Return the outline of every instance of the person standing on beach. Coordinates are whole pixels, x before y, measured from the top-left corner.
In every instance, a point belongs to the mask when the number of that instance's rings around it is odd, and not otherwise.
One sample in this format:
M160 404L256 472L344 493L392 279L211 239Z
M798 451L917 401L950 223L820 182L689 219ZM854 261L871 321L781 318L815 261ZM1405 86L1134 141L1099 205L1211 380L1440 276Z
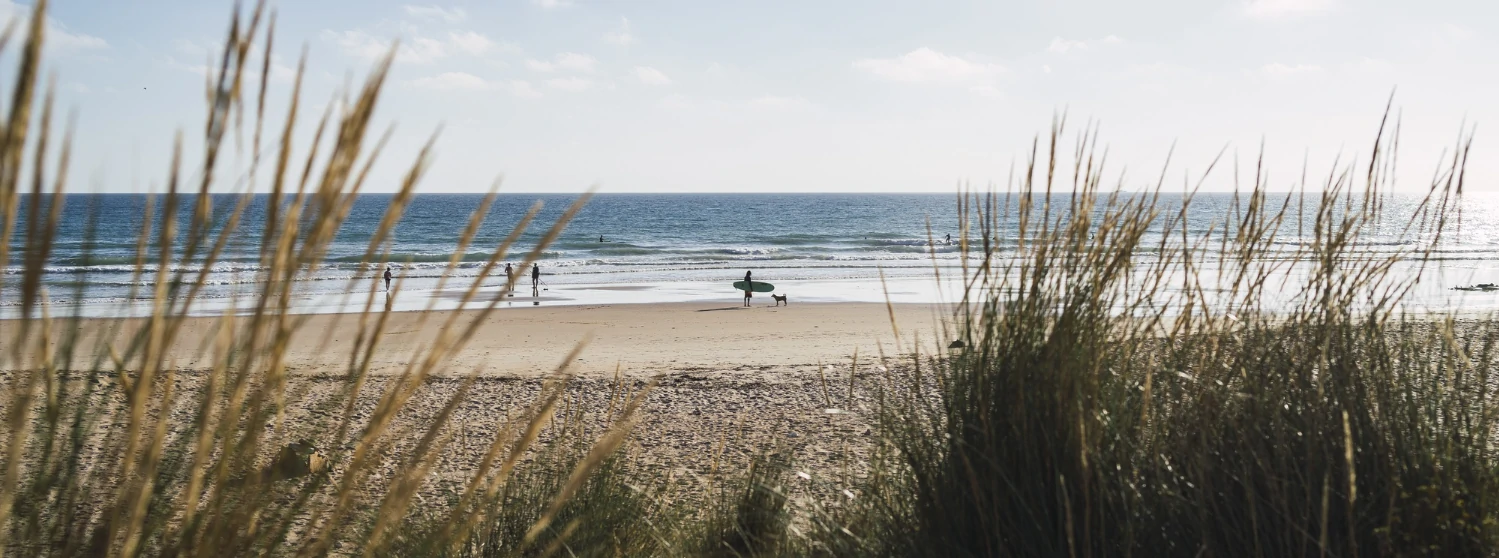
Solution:
M539 264L533 262L533 268L531 274L533 286L533 291L536 289L540 282L540 277Z
M745 285L744 296L744 301L743 305L747 307L751 306L752 290L753 288L751 271L747 269L744 281Z
M383 276L385 283L385 291L388 293L390 289L390 285L393 276L389 265L388 264L385 270Z
M511 287L513 279L513 271L512 264L506 263L504 271L506 276L505 289L509 290Z

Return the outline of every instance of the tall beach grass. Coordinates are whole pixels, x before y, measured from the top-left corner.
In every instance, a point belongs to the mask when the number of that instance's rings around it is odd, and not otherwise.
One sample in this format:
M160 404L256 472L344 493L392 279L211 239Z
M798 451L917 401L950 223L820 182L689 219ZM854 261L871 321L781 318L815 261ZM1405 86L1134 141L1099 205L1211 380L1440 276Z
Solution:
M1382 127L1365 167L1340 169L1315 191L1269 194L1257 165L1253 185L1208 233L1187 231L1188 192L1176 213L1165 212L1160 189L1142 194L1104 193L1092 136L1082 133L1065 169L1061 122L1052 133L1049 152L1032 159L1014 196L965 196L963 215L983 245L969 247L979 256L952 334L964 346L949 358L913 357L904 372L888 376L879 418L886 446L879 481L867 483L863 509L847 518L863 528L836 546L849 553L946 556L1211 556L1492 555L1496 548L1496 473L1492 441L1496 328L1489 319L1413 314L1400 303L1423 276L1461 193L1468 142L1459 145L1405 228L1408 249L1378 257L1361 248L1392 190L1393 133ZM1281 238L1294 236L1304 246L1291 257L1266 258ZM1047 192L1071 190L1060 208ZM1294 267L1305 280L1279 285Z

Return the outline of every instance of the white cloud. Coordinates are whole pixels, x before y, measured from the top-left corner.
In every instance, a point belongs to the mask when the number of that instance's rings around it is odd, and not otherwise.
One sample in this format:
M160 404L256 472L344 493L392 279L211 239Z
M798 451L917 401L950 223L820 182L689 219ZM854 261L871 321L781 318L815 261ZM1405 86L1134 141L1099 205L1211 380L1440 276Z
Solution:
M684 110L693 108L697 105L694 101L680 94L673 93L664 97L656 103L659 108L670 110Z
M1246 16L1257 19L1274 19L1299 16L1330 11L1335 7L1336 0L1244 0L1242 7L1243 12Z
M882 59L864 59L853 62L854 67L886 80L911 83L948 83L969 82L989 79L1002 72L1003 68L999 65L984 63L957 56L944 54L923 46L899 57Z
M1476 34L1472 29L1456 24L1449 23L1440 26L1439 36L1454 42L1462 42L1473 38Z
M1048 65L1042 65L1042 69L1043 73L1045 73L1049 74L1052 72L1052 68Z
M545 72L569 71L589 73L593 72L597 61L590 55L566 52L556 55L552 61L546 61L531 59L526 61L526 65L534 71Z
M750 107L755 108L780 110L789 109L799 109L812 108L814 105L809 101L800 97L791 97L770 95L756 98L746 102Z
M1182 72L1185 68L1161 61L1157 61L1151 63L1131 65L1127 67L1128 71L1136 74L1158 76Z
M481 34L471 31L455 32L449 33L449 41L453 46L459 50L469 54L478 55L485 53L495 46L495 43L485 36Z
M750 111L765 113L783 112L814 111L818 108L816 104L800 96L766 95L748 99L732 100L693 98L674 92L661 98L656 103L656 107L664 110L701 112L708 111L723 113L743 113Z
M173 40L173 48L179 53L192 58L201 59L206 59L210 56L212 52L219 50L219 45L202 45L190 40L182 39Z
M516 97L523 98L538 98L543 95L528 82L524 81L494 81L464 72L445 72L434 76L424 77L411 80L406 83L413 87L432 91L455 92L474 92L497 91L507 92Z
M324 30L321 35L324 40L335 44L347 55L359 58L370 59L375 59L385 55L390 49L390 41L382 40L364 31L354 30L339 32ZM397 54L398 59L403 61L421 63L442 55L428 50L420 50L409 42L402 44ZM426 45L430 49L432 45Z
M1366 57L1362 57L1358 61L1344 65L1345 70L1356 72L1371 73L1386 73L1393 70L1393 66L1387 61L1380 59Z
M108 49L109 45L104 39L90 35L72 32L64 25L48 16L45 28L45 39L48 46L62 52L76 52ZM31 12L31 7L17 4L8 0L0 0L0 21L13 22L18 26L18 38L23 38Z
M509 83L508 88L512 95L523 98L538 98L542 97L542 93L538 90L528 81L517 80Z
M1300 75L1313 74L1322 72L1322 67L1315 65L1307 65L1303 64L1289 65L1278 63L1271 63L1261 67L1260 72L1265 75L1274 78L1291 77L1289 76Z
M87 50L106 49L110 46L104 39L84 34L76 34L58 30L48 30L47 42L65 52L73 52Z
M547 80L546 83L550 88L571 92L578 92L586 90L593 86L593 82L589 79L578 77L570 77L566 78L558 78Z
M977 85L969 88L969 91L979 96L989 98L997 98L1001 97L1001 93L999 89L991 85Z
M445 72L435 76L425 77L412 80L408 83L418 88L442 91L472 91L493 89L495 85L484 79L469 73L461 72Z
M572 0L532 0L533 4L545 9L551 9L572 6Z
M1061 54L1066 54L1072 51L1082 51L1098 45L1114 45L1121 44L1125 41L1118 36L1112 34L1098 40L1070 40L1059 37L1054 37L1046 49L1050 52Z
M450 9L445 8L435 5L425 6L407 5L403 7L408 16L418 19L433 21L442 21L448 23L457 23L467 18L467 13L463 8L457 7Z
M621 17L621 24L616 30L603 34L603 41L620 46L627 46L636 42L636 37L633 36L628 18Z
M482 54L496 47L496 43L481 34L470 31L462 32L450 32L443 40L419 36L401 41L396 57L399 62L420 64L427 63L459 53L474 55ZM380 38L361 30L340 31L324 30L322 34L323 39L335 44L348 55L365 59L376 59L385 55L390 47L390 40Z
M637 77L642 83L649 85L665 85L670 84L672 80L662 72L652 67L635 67L634 70Z
M168 55L165 60L168 66L202 76L208 75L210 68L216 72L221 61L223 45L216 43L200 43L184 39L173 40L173 49L189 61L183 63L175 56ZM279 55L272 53L269 71L270 81L277 83L291 82L295 75L295 69L287 64ZM251 49L248 54L243 77L251 83L258 83L264 63L263 50Z
M1064 54L1073 50L1082 50L1087 48L1087 43L1083 41L1078 41L1066 40L1060 37L1054 37L1046 50L1051 52Z

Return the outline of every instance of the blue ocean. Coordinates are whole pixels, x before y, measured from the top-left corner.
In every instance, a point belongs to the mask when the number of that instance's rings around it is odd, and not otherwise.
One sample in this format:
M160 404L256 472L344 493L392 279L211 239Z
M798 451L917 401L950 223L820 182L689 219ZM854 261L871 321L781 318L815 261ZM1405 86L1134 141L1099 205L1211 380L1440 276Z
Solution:
M729 286L747 271L804 301L940 302L954 300L963 256L947 235L960 235L957 194L605 194L594 196L540 256L544 293L515 300L526 305L599 304L737 299L740 294ZM59 313L110 315L150 297L158 251L156 240L161 221L160 196L149 216L147 195L66 195L60 229L47 258L45 281L49 300ZM578 196L572 195L500 194L456 269L448 269L465 225L483 200L482 195L424 194L416 196L397 225L388 250L408 308L421 307L436 296L437 280L446 272L469 283L533 204L543 208L504 259L518 264ZM1465 198L1427 267L1418 301L1430 307L1492 307L1499 294L1463 293L1460 300L1451 296L1453 286L1499 282L1499 209L1491 198ZM364 299L354 296L377 286L360 264L392 197L369 194L358 197L321 266L299 278L298 291L308 311L345 311ZM252 198L224 254L213 266L204 293L204 312L219 311L211 301L232 301L254 293L261 277L259 245L269 199L264 195ZM1406 250L1423 238L1408 231L1418 198L1394 196L1385 202L1387 218L1368 231L1362 248L1374 252ZM1191 203L1186 225L1188 235L1224 230L1237 204L1232 194L1200 194ZM19 263L25 254L26 206L23 200L4 283L0 288L0 311L17 305ZM1308 246L1314 211L1310 208L1284 225L1275 245L1289 252ZM213 195L212 206L220 225L240 198ZM147 272L136 277L137 238L149 233ZM1174 214L1181 199L1168 196L1160 202L1162 215ZM195 200L187 196L178 207L181 223L190 218ZM197 270L201 262L173 261L173 270ZM500 274L480 280L497 289L505 277ZM1055 196L1053 205L1066 208L1067 196ZM1002 226L999 242L1009 236Z

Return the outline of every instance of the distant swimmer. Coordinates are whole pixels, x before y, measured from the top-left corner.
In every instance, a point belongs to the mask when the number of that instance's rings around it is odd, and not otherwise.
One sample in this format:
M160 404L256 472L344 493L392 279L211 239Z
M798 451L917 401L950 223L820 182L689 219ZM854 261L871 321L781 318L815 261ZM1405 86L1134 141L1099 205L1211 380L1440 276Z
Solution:
M390 289L390 285L393 276L391 271L390 266L386 266L383 276L385 283L385 289L388 293Z

